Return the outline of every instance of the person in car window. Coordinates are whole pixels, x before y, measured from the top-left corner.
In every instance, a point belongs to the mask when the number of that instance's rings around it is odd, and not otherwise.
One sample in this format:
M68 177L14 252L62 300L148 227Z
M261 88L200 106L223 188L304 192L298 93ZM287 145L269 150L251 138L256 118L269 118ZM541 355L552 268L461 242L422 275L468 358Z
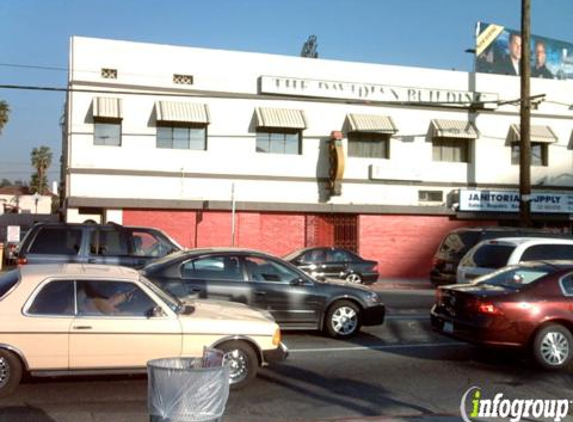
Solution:
M134 292L133 290L129 291L117 292L112 295L107 297L92 287L89 283L85 283L83 287L83 295L79 294L80 311L85 314L98 315L110 315L119 314L120 312L119 306L124 303L128 302L132 299Z

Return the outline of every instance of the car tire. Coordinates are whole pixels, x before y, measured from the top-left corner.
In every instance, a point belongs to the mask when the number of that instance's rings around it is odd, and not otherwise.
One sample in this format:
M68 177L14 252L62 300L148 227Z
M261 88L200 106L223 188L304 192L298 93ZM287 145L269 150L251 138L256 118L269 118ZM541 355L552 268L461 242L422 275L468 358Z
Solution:
M327 312L325 320L325 330L330 337L343 339L352 337L359 331L361 326L360 315L360 307L353 302L346 300L340 300L331 305Z
M355 284L362 284L362 278L360 274L355 273L351 273L346 276L345 280L350 283Z
M6 397L12 393L19 384L22 377L23 368L20 359L13 353L6 350L0 350L0 398Z
M256 376L259 365L258 359L252 347L244 341L240 341L234 340L222 344L216 347L225 353L224 361L229 365L230 371L230 390L236 390L241 389L248 385Z
M533 355L538 364L545 369L552 370L558 370L568 365L571 360L573 352L573 337L570 331L565 327L559 324L549 324L538 331L535 336L533 343Z

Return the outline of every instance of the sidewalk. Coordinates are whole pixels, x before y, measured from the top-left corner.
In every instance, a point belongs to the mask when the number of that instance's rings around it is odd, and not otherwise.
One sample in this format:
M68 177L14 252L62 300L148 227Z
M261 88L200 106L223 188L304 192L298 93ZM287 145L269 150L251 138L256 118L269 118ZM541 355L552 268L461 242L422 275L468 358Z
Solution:
M426 289L432 290L436 288L434 288L431 283L428 279L419 279L397 278L383 278L385 279L380 279L375 283L369 286L374 290L380 290L405 289L403 290Z

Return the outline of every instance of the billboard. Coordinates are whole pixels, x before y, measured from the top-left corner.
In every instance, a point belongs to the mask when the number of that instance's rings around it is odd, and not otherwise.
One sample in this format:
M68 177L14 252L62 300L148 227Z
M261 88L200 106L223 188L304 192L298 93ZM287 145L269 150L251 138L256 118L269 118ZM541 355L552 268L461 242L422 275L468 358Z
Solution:
M512 75L519 75L519 64L521 57L521 35L519 31L507 28L500 25L478 22L476 28L475 71L479 72ZM530 40L531 60L531 77L535 78L564 79L573 79L573 44L548 38L532 35Z

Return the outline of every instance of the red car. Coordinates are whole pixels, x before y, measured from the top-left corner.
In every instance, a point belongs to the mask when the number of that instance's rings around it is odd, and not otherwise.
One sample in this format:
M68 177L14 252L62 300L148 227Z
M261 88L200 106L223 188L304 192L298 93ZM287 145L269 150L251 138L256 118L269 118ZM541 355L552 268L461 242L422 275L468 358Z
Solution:
M566 366L571 360L573 353L573 261L534 261L506 267L477 279L472 284L444 286L437 288L436 301L431 311L431 320L434 330L451 337L479 345L530 348L537 363L547 369L559 369Z

